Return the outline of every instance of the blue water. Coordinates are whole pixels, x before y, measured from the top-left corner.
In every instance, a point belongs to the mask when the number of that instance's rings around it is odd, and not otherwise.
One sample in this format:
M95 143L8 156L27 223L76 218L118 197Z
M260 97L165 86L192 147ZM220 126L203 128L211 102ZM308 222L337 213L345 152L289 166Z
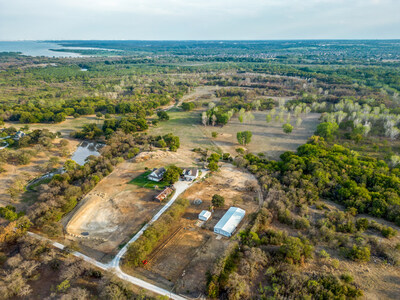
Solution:
M31 56L35 56L58 57L80 57L83 56L77 53L62 52L52 51L49 49L69 49L54 43L35 41L0 41L0 52L20 52L24 55Z
M71 158L74 161L80 165L84 165L86 161L87 158L92 155L96 156L100 156L99 150L105 145L103 144L99 144L97 143L85 141L81 143L73 154Z

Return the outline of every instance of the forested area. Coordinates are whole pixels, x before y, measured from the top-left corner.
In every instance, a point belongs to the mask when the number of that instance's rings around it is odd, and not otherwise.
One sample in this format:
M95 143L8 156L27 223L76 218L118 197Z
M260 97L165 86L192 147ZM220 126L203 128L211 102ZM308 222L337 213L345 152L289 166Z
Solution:
M359 263L369 262L372 256L376 259L382 259L391 265L398 266L400 262L400 244L394 245L376 237L375 232L388 241L398 234L396 230L359 214L366 214L385 218L399 225L399 209L398 168L389 166L383 161L363 156L342 146L326 143L322 137L313 136L308 143L298 148L296 153L289 152L282 154L281 161L270 161L250 153L235 158L236 165L247 169L256 175L262 187L264 196L264 207L254 217L250 225L239 233L238 245L229 250L208 274L208 295L213 298L226 297L230 299L281 297L292 296L316 299L349 298L359 298L364 294L351 273L340 273L340 261L346 259ZM327 200L335 201L346 207L345 211L333 210L323 203Z

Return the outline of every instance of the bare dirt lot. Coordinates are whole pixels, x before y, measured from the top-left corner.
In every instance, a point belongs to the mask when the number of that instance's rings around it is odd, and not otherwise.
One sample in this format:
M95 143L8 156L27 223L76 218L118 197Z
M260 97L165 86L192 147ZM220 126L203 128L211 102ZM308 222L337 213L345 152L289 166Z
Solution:
M179 166L192 166L195 160L196 153L181 150L175 153L163 151L147 152L140 153L133 161L126 161L117 166L114 171L97 185L63 221L70 238L76 239L83 246L83 250L88 249L95 249L96 253L89 252L97 257L101 258L101 253L108 254L115 253L119 246L125 242L145 224L163 205L152 199L161 191L157 189L148 189L129 183L132 179L145 172L145 167L152 168L166 166L173 163Z
M134 274L155 282L164 287L193 298L203 295L206 285L206 272L211 269L216 260L225 252L228 246L232 243L232 239L219 236L213 233L213 227L219 220L230 206L235 205L246 209L246 218L239 226L236 233L247 224L249 215L258 209L257 191L249 189L250 185L257 188L257 182L253 176L240 170L229 164L224 164L219 172L188 189L181 197L189 199L191 204L182 218L171 231L171 235L164 239L149 257L149 263L143 267L136 269ZM225 207L215 210L211 218L202 227L197 215L204 209L209 209L213 194L219 194L225 197ZM194 204L195 198L204 201L199 205Z
M225 152L236 155L236 148L241 147L238 143L236 137L237 132L249 130L253 134L251 143L245 147L251 152L256 153L264 153L268 158L275 159L279 158L279 155L286 151L295 151L300 145L304 144L315 131L320 114L315 113L311 113L303 117L303 122L298 128L294 128L292 134L284 134L281 123L274 121L270 123L266 122L267 111L262 111L258 112L252 112L255 118L252 122L246 123L240 123L238 119L234 117L228 124L223 127L199 126L206 136L210 137L213 131L220 134L212 141ZM296 122L293 120L292 125Z

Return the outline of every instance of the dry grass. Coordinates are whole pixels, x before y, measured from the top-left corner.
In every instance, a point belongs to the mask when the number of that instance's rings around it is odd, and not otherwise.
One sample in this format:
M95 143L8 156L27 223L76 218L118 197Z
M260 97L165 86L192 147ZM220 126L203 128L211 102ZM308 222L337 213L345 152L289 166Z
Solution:
M236 155L235 149L242 146L237 143L236 134L240 131L251 131L253 135L251 143L244 148L253 153L264 153L266 157L273 159L278 159L280 154L287 151L295 151L301 145L305 143L310 136L312 136L319 122L319 114L311 113L304 117L302 123L299 128L294 125L295 121L293 118L291 123L295 128L291 134L285 134L282 129L282 123L274 121L267 123L266 118L267 112L253 112L255 120L250 123L240 123L238 119L233 117L229 123L224 127L200 126L200 128L207 137L211 137L213 130L219 134L213 141L225 152L231 153L232 155Z

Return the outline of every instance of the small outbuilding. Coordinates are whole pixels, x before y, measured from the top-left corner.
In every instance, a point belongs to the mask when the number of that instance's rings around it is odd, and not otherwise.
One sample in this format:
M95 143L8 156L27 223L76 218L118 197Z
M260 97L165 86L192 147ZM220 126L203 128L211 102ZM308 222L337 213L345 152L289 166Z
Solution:
M17 141L26 135L24 132L20 131L19 131L14 135L13 139Z
M160 202L164 201L164 200L170 196L173 192L174 191L172 187L168 187L166 188L159 194L155 197L155 201L156 200Z
M211 216L211 212L206 210L204 210L199 214L198 218L203 221L207 221Z
M221 235L229 237L231 236L237 227L244 217L245 216L245 212L243 209L235 207L230 207L228 210L215 226L214 228L214 232Z

